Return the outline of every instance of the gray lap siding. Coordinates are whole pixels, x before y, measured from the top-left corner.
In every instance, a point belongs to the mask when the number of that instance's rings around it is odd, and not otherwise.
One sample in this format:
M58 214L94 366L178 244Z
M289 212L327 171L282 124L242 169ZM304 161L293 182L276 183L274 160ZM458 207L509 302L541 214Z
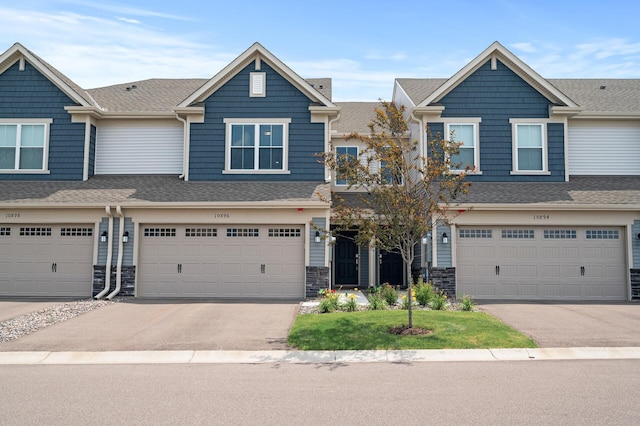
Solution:
M492 70L488 61L442 99L439 103L446 107L441 116L448 119L460 118L461 123L467 117L481 117L479 128L480 167L482 175L468 176L469 181L565 181L564 144L564 126L560 123L551 123L547 124L548 168L550 175L510 175L513 168L512 128L509 120L513 118L533 118L548 119L550 102L535 89L498 60L496 70ZM431 132L440 131L444 136L444 126L439 123L430 123Z
M324 150L324 125L320 123L311 123L309 108L311 101L294 86L263 62L260 71L266 73L266 97L249 97L249 73L254 71L254 61L210 96L205 102L205 122L192 124L189 157L189 179L195 181L229 180L233 181L248 180L265 180L320 181L324 179L324 170L316 155ZM225 167L226 130L224 121L228 118L290 118L288 153L288 167L290 174L269 175L263 174L222 174Z
M12 66L0 75L0 118L7 119L28 119L39 118L54 119L50 126L48 156L48 174L14 174L6 173L0 174L0 180L79 180L83 179L84 155L84 141L85 125L81 123L72 123L70 115L64 110L65 106L78 105L73 101L56 86L27 62L24 71L20 71L18 63Z

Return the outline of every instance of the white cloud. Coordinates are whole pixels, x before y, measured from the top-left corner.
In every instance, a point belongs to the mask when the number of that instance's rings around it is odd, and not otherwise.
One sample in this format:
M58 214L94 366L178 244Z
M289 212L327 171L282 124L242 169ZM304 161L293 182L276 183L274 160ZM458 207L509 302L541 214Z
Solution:
M121 17L117 17L116 19L123 22L131 24L141 24L142 22L138 20L129 18Z
M104 2L100 2L77 0L65 0L64 3L79 6L115 13L119 15L128 15L152 17L184 21L191 21L192 19L184 16L162 13L146 9L136 8L119 4L116 4Z
M529 53L533 53L537 51L536 47L531 43L525 42L521 43L513 43L510 45L513 49Z

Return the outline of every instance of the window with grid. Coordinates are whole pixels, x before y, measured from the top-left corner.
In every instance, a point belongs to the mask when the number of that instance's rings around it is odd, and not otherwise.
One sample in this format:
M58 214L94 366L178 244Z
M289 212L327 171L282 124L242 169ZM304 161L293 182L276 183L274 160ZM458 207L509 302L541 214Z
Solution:
M536 236L534 230L530 230L518 229L514 230L504 229L501 232L503 239L532 239Z
M217 229L215 228L187 228L185 231L185 237L217 237Z
M255 228L227 228L227 237L258 237L259 235L259 229Z
M586 230L586 239L619 239L619 230Z
M301 230L297 228L270 228L268 231L268 237L284 237L286 238L291 237L301 237Z
M543 235L545 239L577 239L577 231L568 229L548 229L543 231Z
M0 227L0 236L10 236L11 234L11 228L7 227Z
M459 238L492 238L492 229L459 229Z
M60 235L61 236L65 237L88 236L92 236L93 234L93 229L91 228L61 228Z
M48 227L21 227L19 233L20 236L51 236L52 234L52 228Z
M145 228L144 231L144 236L147 237L175 237L176 235L176 228Z
M340 172L341 168L344 169L347 163L354 160L358 158L358 146L344 146L342 147L336 147L337 166L336 169L336 185L348 185L349 183L347 178Z
M288 127L290 119L249 120L245 119L224 119L227 126L227 159L226 172L287 172L287 161Z

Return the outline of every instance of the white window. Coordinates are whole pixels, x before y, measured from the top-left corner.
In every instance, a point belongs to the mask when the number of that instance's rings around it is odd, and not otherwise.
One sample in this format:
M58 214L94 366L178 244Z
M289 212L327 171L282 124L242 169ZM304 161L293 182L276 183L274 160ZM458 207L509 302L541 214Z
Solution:
M43 171L47 169L49 129L50 120L45 121L39 120L31 120L19 123L2 120L0 123L0 172L14 171L26 171L30 172L39 171Z
M469 169L475 172L479 171L479 155L478 132L478 123L447 123L447 135L450 140L461 144L459 148L459 153L451 156L452 170L461 170Z
M519 122L512 119L513 147L513 174L522 173L526 174L537 173L547 173L547 159L546 124L538 122Z
M250 97L266 97L266 72L250 72Z
M358 146L343 146L341 147L336 147L336 153L338 164L337 170L341 169L341 164L351 159L358 159ZM339 171L337 171L336 179L335 181L336 185L348 185L349 183L346 177L340 175Z
M266 120L246 119L225 119L227 135L226 166L225 173L288 173L288 163L287 159L288 149L288 125L291 119L270 119Z

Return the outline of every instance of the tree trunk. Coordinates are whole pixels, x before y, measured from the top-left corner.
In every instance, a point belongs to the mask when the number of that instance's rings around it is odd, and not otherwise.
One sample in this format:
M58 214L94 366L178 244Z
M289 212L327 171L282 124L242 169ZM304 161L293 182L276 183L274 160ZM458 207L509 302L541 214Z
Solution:
M413 311L412 307L413 303L412 291L413 285L413 281L411 273L411 262L406 262L406 270L408 283L407 290L408 314L408 327L413 328Z

